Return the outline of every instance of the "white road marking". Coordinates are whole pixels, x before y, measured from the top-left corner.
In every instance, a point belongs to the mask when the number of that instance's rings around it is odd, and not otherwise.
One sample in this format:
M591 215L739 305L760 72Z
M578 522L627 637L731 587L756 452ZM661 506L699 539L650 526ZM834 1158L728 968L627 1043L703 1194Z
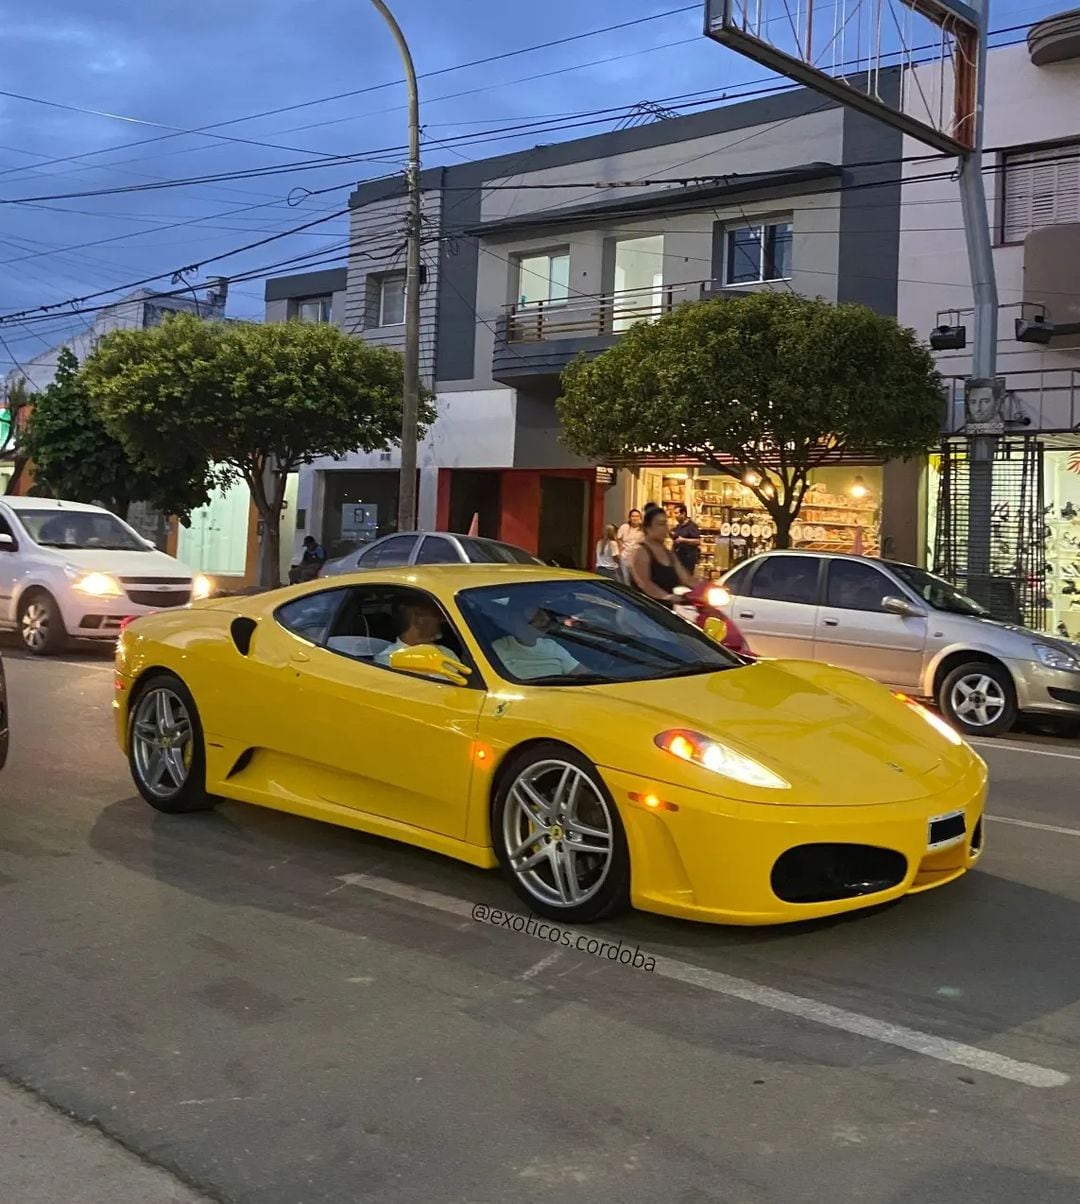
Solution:
M1080 829L1071 828L999 816L986 816L993 821L1030 829L1073 836L1080 836Z
M557 962L561 956L561 952L554 952L536 963L518 976L520 980L526 981L541 973L546 969Z
M1060 1087L1069 1081L1069 1076L1059 1071L1016 1060L986 1050L897 1025L660 955L653 972L664 977L876 1041L948 1063L1037 1088ZM342 882L457 916L472 917L474 905L465 900L371 875L349 874L340 876ZM589 929L593 936L610 935L596 929Z
M1019 744L1008 744L995 740L969 739L969 743L991 750L1015 751L1039 756L1076 761L1080 761L1080 754L1069 753L1031 747Z

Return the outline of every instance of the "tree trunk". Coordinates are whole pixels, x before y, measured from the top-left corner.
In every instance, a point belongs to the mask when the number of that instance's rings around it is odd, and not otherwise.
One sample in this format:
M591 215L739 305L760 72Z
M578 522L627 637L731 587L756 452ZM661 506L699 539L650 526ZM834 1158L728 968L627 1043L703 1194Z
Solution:
M794 516L788 510L778 508L773 515L777 528L774 544L776 549L786 549L790 547L790 531Z
M280 585L280 527L281 509L268 506L259 514L263 525L263 536L260 542L260 561L259 584L263 589L274 589Z

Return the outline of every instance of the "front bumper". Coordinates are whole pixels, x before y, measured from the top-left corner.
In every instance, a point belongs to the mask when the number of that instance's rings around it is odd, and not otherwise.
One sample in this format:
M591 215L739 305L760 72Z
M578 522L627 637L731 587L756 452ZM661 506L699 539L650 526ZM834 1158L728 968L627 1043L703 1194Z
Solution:
M116 640L124 619L143 616L165 608L171 609L191 601L190 587L186 590L161 591L155 604L149 604L150 591L133 586L122 596L93 597L83 595L75 590L67 590L57 599L68 635L78 639ZM140 600L136 602L130 594L134 594Z
M986 772L977 761L967 775L948 790L911 802L878 805L814 807L785 804L746 804L680 787L642 784L641 779L615 770L601 770L623 820L631 858L631 903L642 910L707 922L746 925L764 925L810 920L878 905L912 892L930 889L959 877L975 864L982 852L982 818L986 793ZM780 881L784 855L808 845L862 847L874 863L884 859L899 867L884 888L808 902L788 902L773 888ZM966 829L961 838L939 848L929 848L929 820L963 808ZM643 809L629 800L645 791L677 806L677 811Z
M1080 671L1054 669L1035 661L1017 661L1009 664L1017 691L1017 703L1021 712L1046 714L1080 718Z

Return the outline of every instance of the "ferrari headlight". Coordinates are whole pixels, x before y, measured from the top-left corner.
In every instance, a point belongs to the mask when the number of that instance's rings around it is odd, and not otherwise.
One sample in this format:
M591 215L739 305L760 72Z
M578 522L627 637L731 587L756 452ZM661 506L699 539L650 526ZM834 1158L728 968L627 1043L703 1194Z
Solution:
M950 726L942 716L928 709L902 693L895 693L894 696L953 744L959 746L964 744L963 738L955 729Z
M214 590L214 582L212 578L202 574L196 574L192 581L192 599L196 601L205 599L210 597Z
M785 789L791 787L787 781L755 760L697 732L679 729L661 733L654 739L657 746L674 756L746 785L768 789Z
M117 597L123 595L123 591L115 578L108 574L99 572L91 572L78 577L73 583L73 588L79 592L94 597Z
M1072 671L1080 670L1080 659L1075 655L1067 650L1049 645L1035 644L1033 650L1038 660L1044 665L1051 668Z
M732 596L728 590L721 586L713 586L708 588L705 595L705 599L708 606L714 609L722 609L730 604L732 600Z

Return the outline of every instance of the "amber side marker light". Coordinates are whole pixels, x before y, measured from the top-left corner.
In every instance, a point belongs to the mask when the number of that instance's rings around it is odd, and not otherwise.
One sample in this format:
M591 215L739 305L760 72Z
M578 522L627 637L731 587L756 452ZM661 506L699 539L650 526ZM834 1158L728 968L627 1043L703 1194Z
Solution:
M680 810L677 805L662 799L657 795L650 793L631 792L628 796L633 803L649 811L658 811L663 810L673 812Z

